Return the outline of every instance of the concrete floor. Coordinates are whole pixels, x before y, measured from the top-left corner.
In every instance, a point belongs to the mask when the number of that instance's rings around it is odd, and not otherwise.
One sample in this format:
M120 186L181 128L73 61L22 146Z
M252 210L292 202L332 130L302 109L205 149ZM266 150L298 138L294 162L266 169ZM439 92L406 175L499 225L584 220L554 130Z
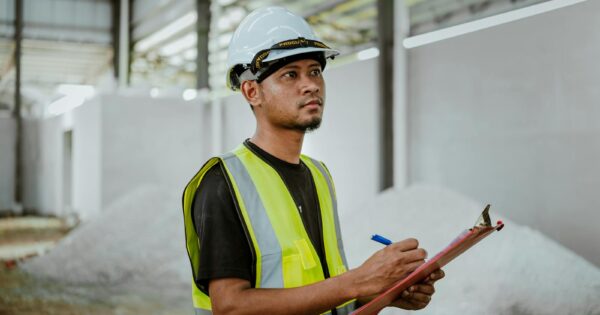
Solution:
M11 314L103 314L125 315L134 314L189 314L193 313L188 301L190 292L180 290L165 292L139 284L123 284L119 286L103 284L75 284L46 279L23 271L19 266L23 262L52 249L58 241L69 232L70 226L66 222L53 218L0 218L0 315Z
M40 314L59 314L63 315L72 314L111 315L158 314L192 314L191 309L184 299L179 300L172 295L147 292L124 287L112 287L101 285L73 285L41 279L23 272L17 268L6 269L4 265L0 269L0 315L17 314L27 315Z
M0 260L9 265L14 261L22 260L43 254L55 246L57 242L69 232L75 225L64 220L48 217L7 217L5 218L0 218Z

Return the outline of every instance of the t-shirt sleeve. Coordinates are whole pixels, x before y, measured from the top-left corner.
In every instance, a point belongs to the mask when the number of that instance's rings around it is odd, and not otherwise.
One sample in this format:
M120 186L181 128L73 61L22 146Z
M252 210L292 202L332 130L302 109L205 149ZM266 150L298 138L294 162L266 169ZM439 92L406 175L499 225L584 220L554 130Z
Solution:
M208 294L208 284L210 280L220 278L240 278L252 282L252 257L249 243L247 239L231 193L220 163L213 166L205 175L196 192L193 203L193 220L199 239L200 257L198 274L195 280L199 289Z

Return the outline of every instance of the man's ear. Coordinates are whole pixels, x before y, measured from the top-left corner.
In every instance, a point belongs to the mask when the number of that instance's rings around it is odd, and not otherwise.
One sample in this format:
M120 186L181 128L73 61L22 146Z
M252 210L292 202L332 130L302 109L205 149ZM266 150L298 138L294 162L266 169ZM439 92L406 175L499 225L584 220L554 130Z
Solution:
M261 101L261 95L258 84L256 81L251 80L247 80L243 82L242 81L240 88L242 94L250 105L254 107L260 105Z

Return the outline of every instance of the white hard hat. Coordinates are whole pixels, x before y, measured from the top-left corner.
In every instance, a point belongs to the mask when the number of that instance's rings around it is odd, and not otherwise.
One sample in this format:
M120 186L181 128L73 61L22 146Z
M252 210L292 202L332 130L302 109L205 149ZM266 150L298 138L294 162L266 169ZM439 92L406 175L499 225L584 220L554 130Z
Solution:
M229 87L233 90L239 89L241 82L245 80L261 80L273 72L267 70L269 65L275 64L279 61L289 60L295 56L312 53L318 55L324 68L326 58L332 58L340 53L336 50L332 49L318 40L308 23L301 17L282 7L273 6L255 10L243 19L234 33L229 45L227 62L228 72L226 80Z

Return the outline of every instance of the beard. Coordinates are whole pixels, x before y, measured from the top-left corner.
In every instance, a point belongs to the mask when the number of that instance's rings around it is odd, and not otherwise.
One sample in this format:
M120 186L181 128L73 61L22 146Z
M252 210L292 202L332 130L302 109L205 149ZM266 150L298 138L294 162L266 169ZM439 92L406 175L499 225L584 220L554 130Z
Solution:
M308 133L313 131L319 128L321 124L323 118L319 117L315 117L308 122L291 124L290 129L301 131L305 133Z
M291 126L292 129L304 132L305 133L311 132L319 128L321 124L322 120L322 116L314 116L309 121L301 122L294 122ZM306 105L308 101L315 98L314 96L311 96L310 99L304 100L297 104L300 109ZM320 106L322 112L324 105L323 98L317 96L317 101Z

